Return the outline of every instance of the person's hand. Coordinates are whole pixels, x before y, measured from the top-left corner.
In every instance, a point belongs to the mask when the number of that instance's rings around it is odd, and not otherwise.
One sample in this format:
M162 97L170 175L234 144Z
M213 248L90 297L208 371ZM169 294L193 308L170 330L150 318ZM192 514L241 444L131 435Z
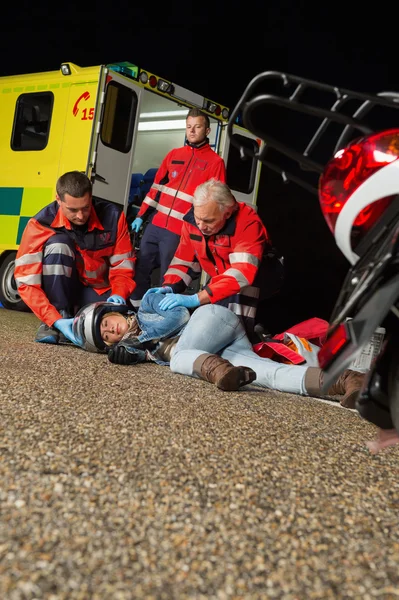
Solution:
M116 346L110 348L108 352L108 358L111 363L115 364L124 365L128 365L137 363L138 359L138 354L128 352L125 347L116 345Z
M131 230L134 232L138 233L143 223L143 219L139 217L136 217L134 221L132 222L131 226Z
M116 294L112 294L107 300L107 302L118 304L126 304L126 300L121 296Z
M55 321L53 325L55 327L64 335L64 337L74 344L80 347L80 344L73 332L72 326L75 318L63 318Z
M195 308L199 306L200 302L198 295L199 294L187 295L170 293L163 298L159 304L159 308L163 310L169 310L176 307L181 306L188 308Z
M165 287L155 287L151 288L144 294L143 298L144 300L144 297L152 293L164 294L168 294L173 292L172 288L168 286L163 286Z

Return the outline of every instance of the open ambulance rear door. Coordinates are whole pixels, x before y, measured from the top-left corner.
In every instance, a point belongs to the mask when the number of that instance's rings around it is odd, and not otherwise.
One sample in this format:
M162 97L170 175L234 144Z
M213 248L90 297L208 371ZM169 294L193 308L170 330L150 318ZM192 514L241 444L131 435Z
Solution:
M95 121L87 170L88 175L93 181L93 195L100 198L122 205L126 211L130 187L134 151L137 139L138 117L143 89L132 80L104 66L100 78L100 86L95 114Z
M237 147L232 143L227 134L227 128L223 126L223 134L221 139L220 154L224 159L226 166L226 173L227 183L231 189L236 200L256 207L259 185L261 166L260 162L251 157L241 157ZM238 137L240 144L247 147L254 147L258 148L263 143L247 130L235 124L233 130L233 135Z

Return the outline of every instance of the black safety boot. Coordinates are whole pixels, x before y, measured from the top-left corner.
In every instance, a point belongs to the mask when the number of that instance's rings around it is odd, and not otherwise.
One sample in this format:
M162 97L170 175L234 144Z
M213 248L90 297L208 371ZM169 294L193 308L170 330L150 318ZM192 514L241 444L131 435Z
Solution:
M36 342L52 344L59 344L60 335L61 335L59 331L55 328L51 326L47 326L45 323L41 323L36 334L35 339Z
M72 344L64 335L53 326L49 326L44 323L41 323L36 334L35 339L36 342L54 344ZM71 318L70 313L63 309L59 311L63 319L64 318Z

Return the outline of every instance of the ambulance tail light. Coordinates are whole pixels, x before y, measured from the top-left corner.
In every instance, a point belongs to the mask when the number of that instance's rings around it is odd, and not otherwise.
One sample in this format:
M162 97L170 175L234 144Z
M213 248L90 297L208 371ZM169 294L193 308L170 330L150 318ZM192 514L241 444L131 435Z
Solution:
M68 76L71 75L71 68L69 64L67 63L62 63L61 66L61 72L64 76Z
M223 113L222 112L221 106L213 102L209 101L207 101L205 105L205 107L208 112L217 116L219 116Z
M173 92L173 85L165 80L159 79L157 85L157 89L162 92L172 94Z
M318 353L318 360L320 368L326 368L342 351L346 347L350 340L349 332L347 330L345 323L341 323L331 336L326 341L320 349Z
M153 75L152 74L149 78L149 84L152 88L156 88L157 86L157 78Z
M355 190L373 174L385 166L398 159L399 155L399 129L392 129L355 140L345 148L338 151L333 158L327 165L319 182L319 200L324 217L330 229L334 235L336 221L341 211ZM358 215L353 224L360 234L358 240L376 221L393 197L389 196L381 199L364 208Z

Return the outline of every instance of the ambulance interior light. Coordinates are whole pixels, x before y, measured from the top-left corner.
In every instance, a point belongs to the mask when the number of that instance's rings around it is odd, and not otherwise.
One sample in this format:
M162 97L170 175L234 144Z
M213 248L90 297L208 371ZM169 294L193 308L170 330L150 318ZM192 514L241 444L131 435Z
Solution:
M166 131L181 130L185 130L186 126L186 122L183 118L183 120L172 120L139 122L138 127L138 131Z
M187 114L188 109L184 109L186 110L180 110L160 111L148 112L144 112L140 114L140 118L144 119L157 118L164 118L182 116L186 116Z

